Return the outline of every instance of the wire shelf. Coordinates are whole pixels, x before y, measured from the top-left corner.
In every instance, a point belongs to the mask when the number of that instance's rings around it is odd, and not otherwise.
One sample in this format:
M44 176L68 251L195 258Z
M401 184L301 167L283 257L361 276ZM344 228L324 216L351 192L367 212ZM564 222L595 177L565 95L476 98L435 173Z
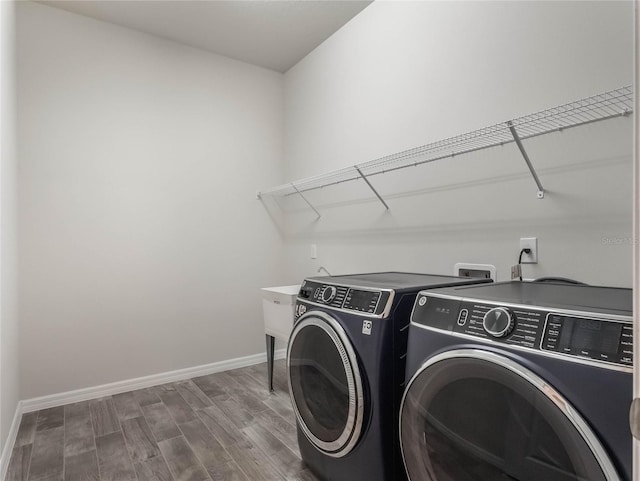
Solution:
M516 142L526 160L539 188L539 197L542 197L542 188L523 148L520 141L550 133L617 117L629 115L633 112L633 89L630 85L620 88L490 126L379 158L371 161L319 175L302 179L267 190L259 193L259 197L263 195L285 196L299 194L329 186L390 172L484 149Z

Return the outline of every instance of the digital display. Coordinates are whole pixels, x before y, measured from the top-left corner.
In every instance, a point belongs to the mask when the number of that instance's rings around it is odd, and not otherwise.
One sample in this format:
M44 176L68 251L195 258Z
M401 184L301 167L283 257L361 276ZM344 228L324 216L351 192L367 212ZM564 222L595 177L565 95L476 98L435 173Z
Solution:
M595 352L610 355L614 355L618 353L623 324L615 322L607 322L594 320L565 317L562 323L562 329L558 345L558 350L587 351L593 353Z
M347 295L345 307L355 310L373 312L380 294L378 292L374 292L351 289Z
M424 325L445 330L452 330L458 315L460 301L456 301L434 297L428 297L422 305L418 301L413 314L412 321Z

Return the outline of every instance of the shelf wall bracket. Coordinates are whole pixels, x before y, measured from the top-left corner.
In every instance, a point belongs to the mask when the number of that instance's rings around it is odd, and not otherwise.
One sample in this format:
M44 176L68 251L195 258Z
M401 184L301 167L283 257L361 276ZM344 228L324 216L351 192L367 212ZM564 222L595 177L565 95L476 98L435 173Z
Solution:
M319 212L297 188L294 183L289 184L293 187L293 188L307 204L316 214L318 219L322 216Z
M384 206L386 210L389 210L389 206L373 186L368 179L362 172L358 166L354 166L356 170L361 177L366 183L373 192Z
M518 147L523 157L538 188L537 198L541 199L544 198L544 189L530 160L526 151L516 130L511 121L506 123L506 124L510 131L516 144Z

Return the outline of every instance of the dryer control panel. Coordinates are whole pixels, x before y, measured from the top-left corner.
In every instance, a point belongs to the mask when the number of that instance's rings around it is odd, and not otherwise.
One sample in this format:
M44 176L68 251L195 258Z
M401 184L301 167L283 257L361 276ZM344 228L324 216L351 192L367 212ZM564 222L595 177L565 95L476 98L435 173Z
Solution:
M298 299L315 304L367 315L382 315L390 299L391 295L390 291L350 287L334 284L319 283L313 281L305 280L301 287L298 295Z
M421 293L416 300L411 322L428 328L447 331L460 336L478 338L488 341L579 358L631 367L633 363L633 331L631 319L623 316L607 316L599 314L547 309L521 305L493 303L456 298L430 293L425 294Z

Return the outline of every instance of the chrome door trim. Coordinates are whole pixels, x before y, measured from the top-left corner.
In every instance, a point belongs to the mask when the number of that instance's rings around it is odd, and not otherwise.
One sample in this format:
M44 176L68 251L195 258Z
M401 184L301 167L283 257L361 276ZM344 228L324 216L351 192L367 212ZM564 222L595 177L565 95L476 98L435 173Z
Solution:
M558 407L580 434L596 459L604 474L607 481L621 481L613 464L599 440L578 412L558 391L536 374L527 368L504 356L480 349L456 349L439 354L428 359L423 363L407 384L400 406L400 414L402 414L407 395L413 383L427 368L439 362L456 358L469 358L487 361L507 369L524 379L535 387ZM402 439L402 416L399 420L399 438L403 463L406 473L407 469ZM411 480L407 471L408 481L421 481L419 480Z
M298 424L309 441L326 454L333 457L343 457L351 451L359 439L363 425L364 404L363 385L356 354L342 326L333 318L325 313L317 311L309 311L298 320L290 336L287 348L287 373L290 396ZM306 425L299 411L293 392L291 380L290 359L291 348L296 337L307 326L314 326L320 328L329 336L340 355L346 373L349 396L349 408L347 420L344 431L335 441L325 442L315 436Z

